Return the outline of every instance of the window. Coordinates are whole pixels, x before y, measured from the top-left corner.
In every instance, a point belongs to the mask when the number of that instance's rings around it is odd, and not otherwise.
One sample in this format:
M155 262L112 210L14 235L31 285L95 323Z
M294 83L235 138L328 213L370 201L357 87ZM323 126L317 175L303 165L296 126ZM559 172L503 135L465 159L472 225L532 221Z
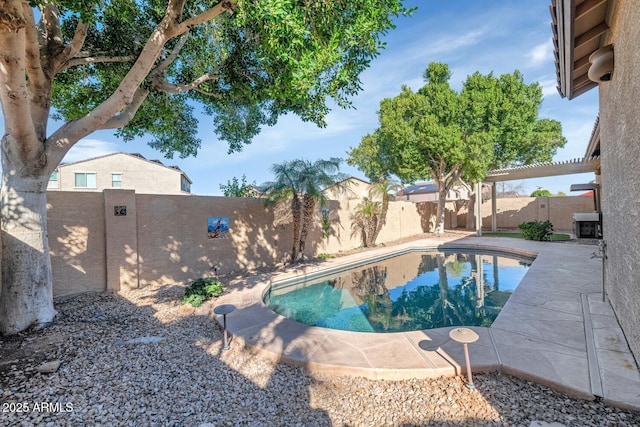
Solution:
M50 176L47 188L59 188L58 177L58 171L54 171Z
M122 188L122 174L120 173L113 173L111 174L112 178L111 180L112 182L111 188Z
M181 190L185 192L190 192L190 183L188 179L183 175L181 175Z
M96 173L75 173L75 188L96 188Z

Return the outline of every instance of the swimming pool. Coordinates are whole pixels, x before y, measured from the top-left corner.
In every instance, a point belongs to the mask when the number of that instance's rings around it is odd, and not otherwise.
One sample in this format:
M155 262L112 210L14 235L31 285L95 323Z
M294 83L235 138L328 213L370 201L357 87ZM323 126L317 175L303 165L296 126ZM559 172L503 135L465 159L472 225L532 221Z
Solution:
M410 252L306 282L274 284L265 295L264 303L276 312L304 324L334 329L362 332L397 332L428 329L450 326L490 326L531 265L532 259L506 255L502 253L444 250L446 251Z

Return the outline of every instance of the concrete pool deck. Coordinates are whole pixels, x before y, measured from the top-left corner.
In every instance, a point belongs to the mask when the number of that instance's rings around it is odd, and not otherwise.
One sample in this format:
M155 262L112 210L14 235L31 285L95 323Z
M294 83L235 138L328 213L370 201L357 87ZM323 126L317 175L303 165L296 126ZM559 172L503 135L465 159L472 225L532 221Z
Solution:
M478 341L469 345L472 372L500 371L552 387L571 395L588 399L601 398L605 403L640 412L640 373L610 304L602 301L602 261L591 256L599 247L575 242L536 242L506 238L472 236L446 239L428 238L331 259L316 265L294 268L278 274L263 274L229 283L227 292L216 301L214 305L233 304L237 310L227 315L227 326L233 341L271 358L303 366L313 372L360 376L375 379L429 378L458 375L464 372L463 346L449 338L449 328L381 334L340 331L304 325L277 314L263 304L262 296L271 283L293 277L305 277L316 272L362 261L376 256L414 248L430 249L440 247L494 249L525 254L537 253L537 258L491 327L471 327L480 337Z

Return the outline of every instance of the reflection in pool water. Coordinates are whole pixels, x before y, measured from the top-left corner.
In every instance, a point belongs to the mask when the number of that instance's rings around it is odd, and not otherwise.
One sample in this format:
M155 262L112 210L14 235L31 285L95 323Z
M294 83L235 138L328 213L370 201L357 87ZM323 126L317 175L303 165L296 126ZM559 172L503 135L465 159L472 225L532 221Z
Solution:
M265 302L270 308L286 317L310 325L342 330L365 332L395 332L428 329L449 326L490 326L530 266L531 259L514 258L488 253L414 252L398 256L320 279L315 282L273 287L266 295Z

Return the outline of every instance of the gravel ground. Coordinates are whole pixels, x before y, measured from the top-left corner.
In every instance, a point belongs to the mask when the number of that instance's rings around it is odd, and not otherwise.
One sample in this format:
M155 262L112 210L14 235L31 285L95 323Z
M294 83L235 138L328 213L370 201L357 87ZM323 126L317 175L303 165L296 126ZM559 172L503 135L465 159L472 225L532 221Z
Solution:
M534 420L571 426L640 426L640 416L596 402L575 399L534 383L499 374L475 375L476 390L467 389L462 378L443 378L431 380L375 381L361 378L312 375L301 368L274 362L251 353L232 341L231 350L222 351L222 333L210 314L213 303L209 302L196 310L179 304L184 288L174 287L148 288L118 294L108 293L80 295L55 304L59 314L55 323L46 329L0 339L0 426L114 425L133 426L222 426L226 425L325 426L400 426L423 425L476 426L530 426ZM40 373L43 362L61 362L55 373ZM126 342L144 337L153 342Z

